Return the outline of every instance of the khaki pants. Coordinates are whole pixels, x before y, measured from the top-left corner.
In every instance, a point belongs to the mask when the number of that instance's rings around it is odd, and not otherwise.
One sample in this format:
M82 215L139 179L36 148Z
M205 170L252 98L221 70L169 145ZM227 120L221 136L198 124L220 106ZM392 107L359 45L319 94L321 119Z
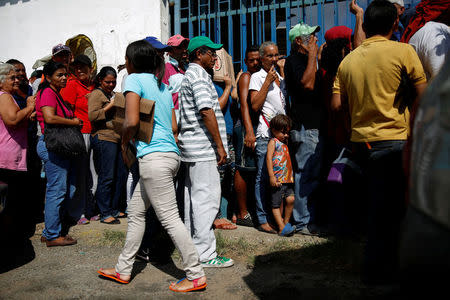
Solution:
M203 269L199 262L199 257L189 233L180 218L178 210L173 179L177 172L180 165L180 158L175 152L155 152L147 155L139 159L140 180L128 205L128 230L125 244L116 266L116 272L123 275L130 275L134 261L142 240L145 229L145 217L148 206L152 205L159 220L168 233L181 255L183 263L183 268L186 272L187 279L192 280L204 276Z

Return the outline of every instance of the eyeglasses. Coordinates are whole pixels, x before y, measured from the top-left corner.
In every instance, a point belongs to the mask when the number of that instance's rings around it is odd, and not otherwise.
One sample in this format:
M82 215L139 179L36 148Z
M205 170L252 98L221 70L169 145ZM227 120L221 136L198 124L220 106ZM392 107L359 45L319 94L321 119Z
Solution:
M213 58L217 58L218 56L215 52L209 51L205 52Z

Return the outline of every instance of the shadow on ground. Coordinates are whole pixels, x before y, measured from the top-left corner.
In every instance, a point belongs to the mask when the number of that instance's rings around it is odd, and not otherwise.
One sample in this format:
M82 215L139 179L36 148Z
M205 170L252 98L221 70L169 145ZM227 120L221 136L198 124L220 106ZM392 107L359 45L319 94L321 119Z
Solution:
M366 299L395 296L398 291L396 287L382 288L377 288L365 286L360 282L360 269L362 256L362 243L348 240L330 240L326 243L290 250L278 251L263 255L255 256L252 272L243 279L256 296L261 299Z
M5 241L4 240L5 244L2 243L0 254L0 274L4 273L9 271L20 267L32 261L36 257L35 252L32 244L30 240L26 238L26 240L15 242L9 242Z

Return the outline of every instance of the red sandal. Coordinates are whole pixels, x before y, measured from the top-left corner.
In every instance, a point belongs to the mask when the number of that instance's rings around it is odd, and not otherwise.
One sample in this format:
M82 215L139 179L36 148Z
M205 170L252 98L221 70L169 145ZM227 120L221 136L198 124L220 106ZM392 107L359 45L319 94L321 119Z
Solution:
M202 290L206 289L207 285L206 281L204 284L200 285L198 285L198 281L200 278L195 279L191 281L193 284L193 288L188 289L184 290L177 290L172 287L174 286L182 281L186 279L187 278L181 278L175 285L171 285L170 284L169 289L175 292L189 292L193 291Z
M101 271L103 270L102 268L96 272L102 277L113 280L119 283L123 284L127 284L130 282L125 280L124 280L120 278L120 274L116 272L116 274L114 275L110 275L103 272Z

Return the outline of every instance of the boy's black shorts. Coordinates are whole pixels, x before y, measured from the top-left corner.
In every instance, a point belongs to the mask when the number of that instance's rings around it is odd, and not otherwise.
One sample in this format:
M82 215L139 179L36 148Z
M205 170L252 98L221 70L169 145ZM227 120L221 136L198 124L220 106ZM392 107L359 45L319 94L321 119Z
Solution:
M272 208L278 208L280 207L283 200L290 196L294 196L294 184L292 183L284 183L279 187L272 187L272 193L271 191L272 197L272 201L271 199L272 204Z

